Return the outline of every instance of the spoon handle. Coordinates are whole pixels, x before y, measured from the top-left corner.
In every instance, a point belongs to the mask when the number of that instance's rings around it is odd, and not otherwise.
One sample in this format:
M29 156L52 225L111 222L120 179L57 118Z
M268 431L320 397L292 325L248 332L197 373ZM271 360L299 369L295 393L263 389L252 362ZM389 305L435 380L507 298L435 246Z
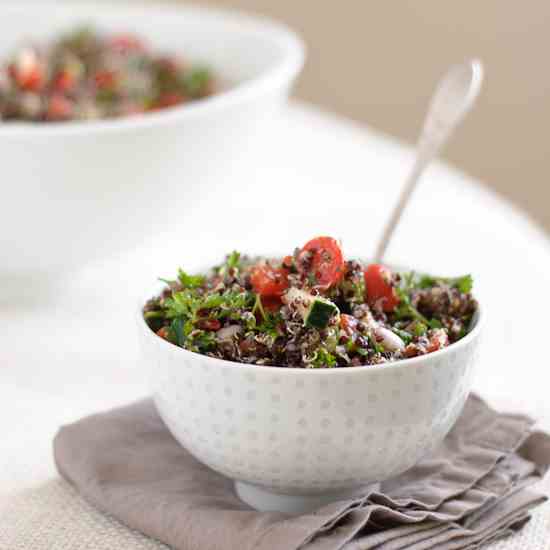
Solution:
M392 236L395 230L409 200L424 169L424 164L420 164L417 159L407 178L406 182L400 194L398 201L394 207L390 217L386 224L375 253L374 258L375 263L382 263L386 251Z
M416 158L397 202L385 227L375 253L374 259L376 263L381 263L393 234L416 186L425 168L439 152L456 128L473 106L479 94L483 77L483 69L480 61L474 60L465 63L453 66L449 70L440 81L432 98L430 104L418 142Z

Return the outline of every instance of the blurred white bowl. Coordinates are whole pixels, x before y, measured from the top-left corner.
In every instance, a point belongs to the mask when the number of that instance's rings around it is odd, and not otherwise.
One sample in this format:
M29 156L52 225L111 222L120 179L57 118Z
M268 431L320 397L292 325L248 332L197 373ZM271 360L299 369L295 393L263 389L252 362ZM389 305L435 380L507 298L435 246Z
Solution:
M152 373L153 395L157 409L173 436L199 460L214 470L234 480L237 492L242 499L257 509L295 513L309 511L326 503L364 493L369 485L396 476L414 465L441 442L458 418L470 391L473 373L477 358L481 323L478 315L469 334L447 348L422 356L375 366L327 369L279 368L244 364L212 358L182 349L158 337L145 323L140 306L138 313L139 334L145 359Z
M55 273L139 243L148 235L169 227L171 221L183 218L197 200L212 193L211 186L239 177L237 159L245 158L252 143L258 143L266 122L286 100L290 88L303 65L304 48L299 38L285 27L265 19L221 11L188 7L174 8L157 8L41 2L37 4L22 3L15 5L0 4L0 58L8 55L16 45L28 38L46 40L80 23L90 23L101 30L135 32L149 40L154 49L181 54L191 60L207 64L229 86L221 93L193 104L135 117L115 120L42 124L0 123L0 149L2 169L2 197L0 201L0 276L22 276L31 273Z

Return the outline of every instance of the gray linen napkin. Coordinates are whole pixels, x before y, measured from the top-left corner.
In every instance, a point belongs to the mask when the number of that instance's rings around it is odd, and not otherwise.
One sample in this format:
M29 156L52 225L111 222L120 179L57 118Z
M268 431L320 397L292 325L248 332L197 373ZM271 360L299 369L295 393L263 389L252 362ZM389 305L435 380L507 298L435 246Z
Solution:
M235 549L280 550L341 550L459 549L474 548L515 532L529 520L528 511L547 498L528 488L544 475L550 463L550 436L540 432L530 432L533 421L522 415L497 413L474 394L468 400L461 417L438 449L402 475L383 483L379 491L366 494L363 498L332 503L310 514L295 516L254 511L238 499L233 490L232 482L201 464L176 442L162 422L151 399L83 419L60 430L54 441L54 453L59 472L89 501L126 524L179 550L230 550Z

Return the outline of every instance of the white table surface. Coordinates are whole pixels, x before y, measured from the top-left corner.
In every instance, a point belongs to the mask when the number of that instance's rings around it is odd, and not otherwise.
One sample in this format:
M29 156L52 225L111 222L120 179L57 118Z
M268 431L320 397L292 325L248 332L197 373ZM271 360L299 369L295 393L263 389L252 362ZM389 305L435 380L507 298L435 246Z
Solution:
M410 149L387 137L302 104L292 104L274 125L264 155L250 154L251 177L243 184L221 182L218 189L206 191L203 206L190 213L184 211L170 234L154 236L137 249L122 256L87 266L39 301L27 299L24 292L17 302L0 306L0 500L5 503L18 492L41 483L56 475L51 456L51 439L59 425L96 410L127 402L147 394L147 370L141 365L133 326L139 299L158 276L171 276L178 264L191 269L219 259L226 250L287 252L316 234L329 234L342 239L348 255L370 256L389 208L394 202L412 158ZM387 261L443 274L472 273L485 316L484 350L474 387L495 406L528 413L540 420L541 426L550 429L550 371L545 348L550 336L547 321L550 306L550 248L548 238L516 209L461 173L441 164L433 167L423 181L389 251ZM535 527L528 526L521 538L527 544ZM543 530L541 511L532 524ZM504 541L497 548L517 548Z

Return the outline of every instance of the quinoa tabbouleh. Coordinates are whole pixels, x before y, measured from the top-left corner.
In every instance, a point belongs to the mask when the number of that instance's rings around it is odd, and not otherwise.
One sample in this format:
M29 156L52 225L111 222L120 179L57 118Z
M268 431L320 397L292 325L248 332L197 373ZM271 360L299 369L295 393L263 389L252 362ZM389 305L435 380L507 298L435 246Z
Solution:
M309 368L348 367L377 364L423 355L443 348L461 339L468 331L477 303L471 294L472 280L469 275L455 278L436 277L414 273L396 273L379 264L364 264L356 260L345 260L339 243L331 237L316 237L283 259L250 258L233 252L208 275L190 275L180 269L176 280L165 281L166 287L161 294L149 300L142 311L150 328L160 337L187 350L223 359L251 364Z
M128 116L174 106L211 95L214 90L214 80L210 71L204 67L195 66L177 55L154 53L141 38L132 34L102 34L84 26L45 45L27 44L18 49L0 68L0 120L49 121L88 120Z

